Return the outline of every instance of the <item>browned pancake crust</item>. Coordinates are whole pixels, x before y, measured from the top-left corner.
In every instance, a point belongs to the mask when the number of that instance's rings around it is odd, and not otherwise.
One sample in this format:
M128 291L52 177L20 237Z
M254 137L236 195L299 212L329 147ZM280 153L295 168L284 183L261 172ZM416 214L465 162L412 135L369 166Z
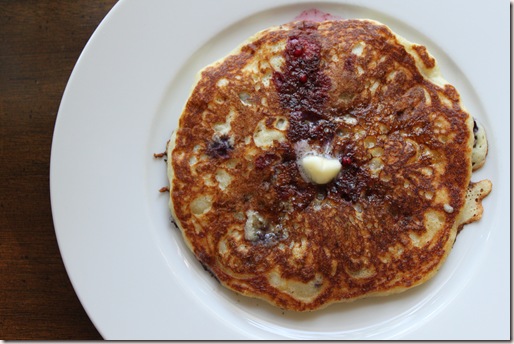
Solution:
M451 86L439 87L423 77L413 58L387 27L372 22L356 20L342 20L320 24L299 22L266 32L238 53L203 71L181 117L171 160L174 176L171 195L175 216L188 243L199 260L226 286L243 294L265 299L282 308L298 310L313 310L334 302L400 291L419 284L433 275L447 255L453 243L471 174L469 114L461 109L458 92ZM345 159L339 176L327 185L315 185L304 180L298 170L295 144L303 140L312 146L331 145L331 154ZM288 40L288 48L283 53L286 63L281 72L274 72L271 87L255 90L255 82L246 78L237 79L242 69L263 44L277 44ZM267 117L266 126L271 130L280 116L288 119L287 139L249 156L247 136L251 138L259 121ZM309 80L291 81L297 71L292 63L291 37L299 37L314 50L319 46L319 64L306 65ZM274 236L251 242L243 238L247 210L255 211L267 220L263 227L277 227ZM282 280L313 284L318 290L312 299L302 299L269 282L269 277L275 270ZM214 174L222 166L235 175L226 191L204 182L200 177ZM231 124L231 138L214 134L213 123L224 123L230 106L238 114ZM191 212L191 203L201 194L211 194L212 202L208 211L198 216ZM421 45L413 47L427 68L432 68L435 62ZM428 234L427 242L415 246L415 239L425 237L429 212L437 230ZM191 152L201 152L206 159L197 163L193 174L190 161ZM377 155L383 165L377 173L370 172L369 164ZM351 52L361 41L366 43L360 55ZM303 82L311 82L302 93L293 89ZM241 93L248 94L251 107L241 103ZM230 80L229 87L217 87L219 79ZM357 124L342 120L343 115L355 119Z

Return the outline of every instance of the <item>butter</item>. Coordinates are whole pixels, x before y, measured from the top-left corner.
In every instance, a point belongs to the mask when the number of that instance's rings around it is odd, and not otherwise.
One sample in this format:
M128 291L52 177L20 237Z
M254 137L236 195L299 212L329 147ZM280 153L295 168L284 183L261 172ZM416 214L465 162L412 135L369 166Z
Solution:
M315 155L307 155L300 160L301 166L309 179L313 182L317 184L325 184L329 182L336 177L340 170L342 166L338 159L333 159Z

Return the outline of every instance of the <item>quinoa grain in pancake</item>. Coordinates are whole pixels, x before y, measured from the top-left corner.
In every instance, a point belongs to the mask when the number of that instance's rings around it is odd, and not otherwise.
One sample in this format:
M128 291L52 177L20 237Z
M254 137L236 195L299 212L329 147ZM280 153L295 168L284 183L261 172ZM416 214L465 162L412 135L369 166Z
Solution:
M201 263L225 286L244 295L263 299L281 308L300 311L315 310L333 303L400 292L425 282L433 276L449 254L458 232L467 223L478 220L482 213L481 200L492 190L489 180L471 183L472 170L483 164L487 151L485 132L473 130L474 120L463 107L458 92L441 77L434 59L423 46L411 43L393 33L386 26L372 20L333 20L319 23L299 21L268 29L254 35L228 56L202 70L167 148L170 188L170 209L186 243Z

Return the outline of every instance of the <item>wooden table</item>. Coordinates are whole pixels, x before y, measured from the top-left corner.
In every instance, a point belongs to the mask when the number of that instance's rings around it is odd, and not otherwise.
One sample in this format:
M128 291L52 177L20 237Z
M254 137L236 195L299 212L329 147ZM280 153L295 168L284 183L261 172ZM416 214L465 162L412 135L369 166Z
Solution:
M0 128L1 132L0 195L0 339L41 339L68 340L102 339L79 302L65 270L56 240L52 218L49 190L49 175L51 144L54 126L62 94L75 63L90 36L116 1L112 0L92 1L88 0L34 1L0 0Z

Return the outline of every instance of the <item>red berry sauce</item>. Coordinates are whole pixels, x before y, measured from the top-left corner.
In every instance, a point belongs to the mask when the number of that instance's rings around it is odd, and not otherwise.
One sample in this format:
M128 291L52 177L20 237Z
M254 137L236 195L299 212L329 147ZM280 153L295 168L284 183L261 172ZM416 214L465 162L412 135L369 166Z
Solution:
M290 137L294 142L309 136L309 127L320 127L316 123L324 118L323 112L331 84L329 77L323 73L320 67L321 59L321 44L317 35L317 24L313 22L301 22L288 39L285 51L285 65L283 73L275 72L273 78L282 106L289 111L291 115ZM312 123L308 124L298 118Z

